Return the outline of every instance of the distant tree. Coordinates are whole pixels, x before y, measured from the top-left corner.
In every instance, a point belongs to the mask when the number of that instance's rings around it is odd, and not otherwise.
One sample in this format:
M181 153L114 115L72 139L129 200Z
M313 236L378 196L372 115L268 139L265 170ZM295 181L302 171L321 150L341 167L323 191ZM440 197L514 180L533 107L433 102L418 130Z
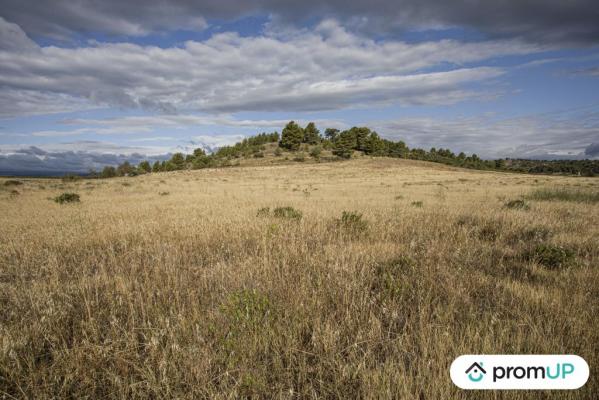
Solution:
M185 156L181 153L180 152L172 155L171 159L169 161L171 165L167 167L167 170L180 170L185 168L185 162L186 164Z
M350 131L344 131L339 134L334 142L333 147L333 154L339 157L344 158L350 158L356 145L356 139L354 133Z
M280 145L282 147L294 151L298 150L302 142L304 137L303 130L300 126L293 121L290 121L283 130Z
M304 129L304 135L303 142L305 143L312 144L316 144L320 142L320 133L313 122L310 122Z
M118 166L116 171L118 176L124 176L132 174L134 170L134 167L127 161L124 162Z
M155 161L155 162L152 167L152 172L158 172L162 171L162 167L160 161Z
M365 153L367 154L380 156L385 155L384 147L384 143L376 132L372 131L365 141L364 148Z
M354 148L357 150L366 152L368 144L368 139L371 133L370 129L366 127L353 127L349 130L355 138L356 144Z
M102 171L101 174L101 178L109 178L116 177L117 175L116 169L112 166L105 166Z
M325 131L325 138L333 142L339 133L340 132L339 129L331 128L327 128Z
M201 148L196 148L193 153L193 156L197 158L198 157L206 156L205 150Z
M152 168L149 162L144 160L138 166L138 170L139 170L143 173L148 173L152 171Z
M215 160L213 156L202 155L195 157L195 158L192 164L192 168L195 169L200 169L212 167L216 165Z

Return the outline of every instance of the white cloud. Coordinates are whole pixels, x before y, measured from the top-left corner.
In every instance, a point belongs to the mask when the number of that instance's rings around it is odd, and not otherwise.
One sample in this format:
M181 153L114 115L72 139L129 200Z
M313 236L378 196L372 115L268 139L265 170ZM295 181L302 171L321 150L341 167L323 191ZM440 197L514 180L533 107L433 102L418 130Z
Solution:
M450 40L412 44L391 40L379 42L350 33L332 20L323 21L314 31L294 30L281 37L275 33L259 37L241 37L234 33L217 34L206 40L186 42L182 47L161 48L127 43L101 44L91 47L62 48L37 46L13 25L0 18L0 31L10 30L21 46L5 46L0 49L0 117L5 117L72 110L76 103L79 107L105 106L124 108L141 108L170 113L177 111L201 111L213 113L248 111L291 111L351 108L374 103L421 104L444 104L457 102L480 94L470 87L472 83L488 81L502 72L498 68L468 67L469 63L512 54L526 54L542 51L541 47L512 40L466 43ZM424 72L435 67L437 72Z
M498 119L490 115L449 119L431 118L403 118L395 120L374 122L370 125L376 128L383 136L397 140L404 140L411 147L426 147L449 148L453 150L474 153L487 158L504 158L502 157L547 159L556 158L580 158L597 157L597 155L587 150L592 143L599 142L599 114L593 106L540 114L533 114L515 118Z

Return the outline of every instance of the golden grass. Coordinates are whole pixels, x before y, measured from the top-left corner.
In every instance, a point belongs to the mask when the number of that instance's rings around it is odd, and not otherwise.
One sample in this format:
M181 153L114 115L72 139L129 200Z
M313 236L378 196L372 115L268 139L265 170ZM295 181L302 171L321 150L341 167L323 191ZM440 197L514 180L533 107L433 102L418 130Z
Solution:
M493 398L546 398L548 392L465 392L454 387L449 378L449 364L460 354L577 354L588 360L592 377L582 390L550 393L558 398L593 398L599 387L595 369L599 360L599 204L528 200L529 210L504 208L506 201L521 198L537 188L556 186L597 191L599 182L590 178L547 177L460 170L428 163L383 159L365 159L339 163L268 166L162 173L130 178L69 182L28 179L20 186L0 188L0 397L11 398L424 398L428 399ZM576 254L572 265L549 269L527 256L537 243L563 246ZM354 211L367 221L367 229L357 232L339 223L343 211ZM304 215L298 220L257 214L259 209L291 206ZM51 200L65 191L81 194L81 202L61 205Z

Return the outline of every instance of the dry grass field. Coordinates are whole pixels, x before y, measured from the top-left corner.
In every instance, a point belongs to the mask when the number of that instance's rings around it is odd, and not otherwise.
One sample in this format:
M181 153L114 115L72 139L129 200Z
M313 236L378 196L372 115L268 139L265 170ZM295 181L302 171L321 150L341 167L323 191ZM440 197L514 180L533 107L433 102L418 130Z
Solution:
M0 184L0 398L191 398L359 398L444 399L489 398L594 398L599 389L596 371L599 358L599 203L591 194L599 192L599 179L538 176L462 170L423 162L366 158L347 162L246 167L151 174L137 177L67 182L45 179L22 179L22 185ZM592 373L585 387L574 392L468 392L457 389L449 380L449 365L458 354L578 354L587 360ZM79 193L81 202L60 204L52 199L64 192ZM573 195L562 199L534 191L558 188Z

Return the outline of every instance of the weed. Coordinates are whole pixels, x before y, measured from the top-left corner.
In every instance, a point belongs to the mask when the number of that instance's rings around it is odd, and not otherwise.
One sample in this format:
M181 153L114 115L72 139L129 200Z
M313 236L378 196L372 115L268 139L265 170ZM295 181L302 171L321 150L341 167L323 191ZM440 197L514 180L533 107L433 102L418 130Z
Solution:
M80 202L80 197L78 194L74 193L62 193L62 194L54 198L54 201L60 204L78 202Z
M347 232L354 234L358 234L362 233L366 231L368 227L368 222L364 219L362 214L355 212L343 211L341 218L335 220L337 226Z
M166 196L170 194L170 192L166 191L161 192L157 193L161 196Z
M274 217L281 218L298 220L302 218L302 212L293 208L294 207L287 206L285 207L278 207L273 210L273 213Z
M558 269L567 267L572 265L575 259L575 252L569 249L561 246L546 244L540 244L535 247L533 251L528 253L528 259L536 262L550 269Z
M423 202L421 201L414 201L410 204L413 206L419 208L423 207Z

